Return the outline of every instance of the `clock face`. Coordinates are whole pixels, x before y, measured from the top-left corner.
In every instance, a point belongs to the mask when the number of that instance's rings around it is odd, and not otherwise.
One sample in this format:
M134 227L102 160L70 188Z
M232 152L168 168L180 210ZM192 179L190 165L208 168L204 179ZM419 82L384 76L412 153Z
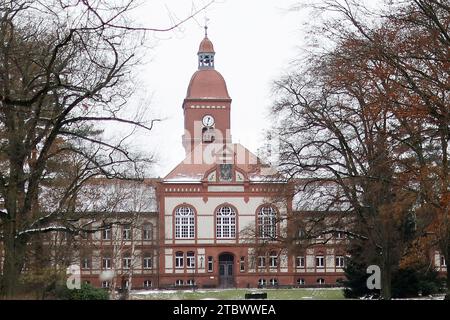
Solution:
M202 122L204 126L210 127L214 125L215 122L213 117L210 115L205 115L203 118Z

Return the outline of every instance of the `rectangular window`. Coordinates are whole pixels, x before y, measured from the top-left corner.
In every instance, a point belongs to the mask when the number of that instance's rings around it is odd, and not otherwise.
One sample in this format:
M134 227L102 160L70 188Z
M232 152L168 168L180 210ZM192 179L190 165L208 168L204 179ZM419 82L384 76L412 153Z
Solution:
M336 266L336 267L341 268L343 268L345 265L345 261L343 256L338 256L335 258Z
M91 267L91 262L90 258L86 257L83 257L82 259L81 268L84 269L90 269Z
M213 272L213 258L212 256L208 256L208 272Z
M335 234L335 238L338 239L344 239L345 236L343 232L336 232Z
M132 236L131 235L131 226L124 226L122 232L123 241L124 240L131 240Z
M152 226L150 225L145 225L143 229L143 240L152 240Z
M111 269L111 258L103 258L102 261L102 268L105 269Z
M108 281L103 281L102 284L102 288L109 288L110 286L110 282Z
M263 256L259 256L258 259L258 267L261 268L265 268L266 266L266 258Z
M123 269L130 269L131 267L132 261L131 257L126 257L124 258L123 259Z
M108 229L104 229L102 232L102 239L105 240L111 240L111 228L106 228Z
M304 256L297 256L296 259L296 268L304 268L305 266L305 260Z
M150 280L144 280L143 285L144 288L151 288L152 286L152 281Z
M144 257L143 262L143 268L146 269L152 269L152 257Z
M316 267L319 268L323 268L324 266L324 256L316 256Z
M191 252L187 252L186 259L186 264L187 268L195 268L195 253L190 251Z
M240 259L240 272L245 272L245 258L243 255Z
M446 263L445 257L442 255L440 257L440 263L441 267L445 267L447 266Z
M270 256L269 260L270 266L270 268L275 268L277 267L278 257L276 256Z
M177 252L175 258L175 267L178 268L183 268L184 266L184 254L181 252Z

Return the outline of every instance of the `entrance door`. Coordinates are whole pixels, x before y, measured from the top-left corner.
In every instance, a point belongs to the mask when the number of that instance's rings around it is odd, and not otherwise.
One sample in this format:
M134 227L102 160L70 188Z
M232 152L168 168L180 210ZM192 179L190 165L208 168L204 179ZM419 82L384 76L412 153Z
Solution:
M219 256L219 279L220 287L223 288L227 288L234 287L234 277L233 273L234 265L234 256L230 254L223 254Z

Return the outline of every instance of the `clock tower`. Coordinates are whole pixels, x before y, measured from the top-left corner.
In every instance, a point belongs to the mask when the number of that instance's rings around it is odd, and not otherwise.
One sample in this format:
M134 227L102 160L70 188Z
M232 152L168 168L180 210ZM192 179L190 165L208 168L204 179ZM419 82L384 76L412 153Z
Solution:
M209 39L207 33L207 27L205 27L205 36L200 44L198 52L198 70L193 74L188 87L186 97L183 102L185 134L183 136L183 145L187 154L193 151L195 147L213 143L231 143L230 124L230 113L231 101L224 78L215 68L215 53L213 45Z

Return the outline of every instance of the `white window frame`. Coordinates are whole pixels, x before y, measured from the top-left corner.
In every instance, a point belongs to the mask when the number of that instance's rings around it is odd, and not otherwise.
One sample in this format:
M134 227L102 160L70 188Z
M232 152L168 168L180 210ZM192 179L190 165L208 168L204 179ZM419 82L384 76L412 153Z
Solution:
M104 289L109 288L110 288L110 281L102 281L102 288L106 288Z
M339 255L335 257L335 264L336 268L344 268L345 266L345 260L344 256L340 255Z
M196 284L194 279L189 279L186 281L186 285L189 286L195 286Z
M123 269L131 269L132 265L132 258L130 257L123 257L122 260Z
M269 281L269 282L271 286L277 286L278 284L279 283L277 278L271 278Z
M269 256L269 266L272 270L273 269L278 267L278 256L276 252L271 252Z
M277 235L277 226L276 222L277 214L276 210L271 206L264 206L259 209L258 215L258 234L259 238L264 239L275 239Z
M212 256L208 256L208 272L213 272L213 258Z
M153 236L153 228L152 224L145 224L143 225L142 234L142 240L152 240Z
M266 279L262 278L261 278L259 279L258 280L258 285L261 286L266 286L267 284L267 283Z
M191 207L185 206L181 206L176 209L175 214L175 239L191 239L195 238L195 218L194 211Z
M258 263L258 268L266 268L266 257L264 256L259 256L257 257Z
M232 207L228 206L221 206L216 213L216 237L219 239L232 239L236 238L236 212Z
M175 268L180 269L184 268L184 253L179 251L175 253Z
M91 269L91 259L88 257L84 257L82 258L81 269L87 270L85 269Z
M107 228L102 230L102 240L111 240L112 228Z
M316 254L315 259L316 268L321 268L321 269L325 267L325 259L324 255L317 255Z
M112 269L112 258L110 257L102 257L102 269L104 270L108 270Z
M240 272L245 272L245 262L246 260L244 256L241 256L240 259Z
M295 264L296 268L305 268L305 257L303 256L296 256L295 260Z
M340 240L345 239L345 233L341 232L336 232L335 235L335 239Z
M153 267L153 257L151 256L145 256L143 259L143 268L146 269L152 269Z
M132 240L132 230L131 226L127 225L124 225L122 229L122 239L128 241Z
M323 278L318 278L316 281L317 284L325 284L325 279Z
M186 267L190 269L196 268L195 267L195 260L196 256L194 251L188 251L186 254Z
M143 283L143 288L151 288L152 286L152 281L150 280L144 280Z
M184 285L183 280L179 279L178 278L175 282L175 286L183 286Z
M299 285L305 285L305 283L306 283L304 278L298 278L296 282L298 286Z

